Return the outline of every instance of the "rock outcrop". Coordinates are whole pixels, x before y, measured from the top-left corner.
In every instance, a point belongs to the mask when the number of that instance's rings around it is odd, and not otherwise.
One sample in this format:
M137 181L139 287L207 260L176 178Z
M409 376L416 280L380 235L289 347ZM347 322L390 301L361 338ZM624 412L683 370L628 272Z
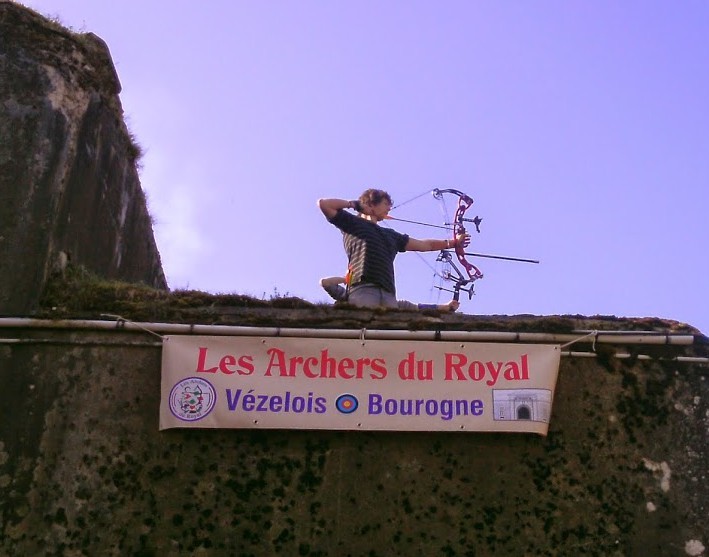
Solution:
M76 34L16 3L0 0L0 205L0 315L28 315L36 309L40 293L50 274L62 271L68 261L81 265L104 277L144 283L157 288L167 287L137 169L140 150L125 125L119 94L121 88L107 45L93 33Z

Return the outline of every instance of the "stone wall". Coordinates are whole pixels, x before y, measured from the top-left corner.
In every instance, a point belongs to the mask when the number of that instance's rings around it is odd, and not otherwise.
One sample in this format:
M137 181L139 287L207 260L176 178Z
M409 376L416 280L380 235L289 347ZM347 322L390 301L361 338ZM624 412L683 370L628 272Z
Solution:
M707 473L709 412L706 368L695 364L563 357L548 436L517 434L324 431L159 430L161 339L145 332L4 329L0 346L0 376L6 397L0 411L0 555L288 556L575 555L618 556L701 555L709 539Z
M160 288L167 287L136 165L140 150L126 128L119 98L120 86L107 46L94 34L73 34L14 2L0 1L0 277L0 315L27 315L36 309L40 292L51 273L61 271L68 261L85 267L104 277L144 283Z

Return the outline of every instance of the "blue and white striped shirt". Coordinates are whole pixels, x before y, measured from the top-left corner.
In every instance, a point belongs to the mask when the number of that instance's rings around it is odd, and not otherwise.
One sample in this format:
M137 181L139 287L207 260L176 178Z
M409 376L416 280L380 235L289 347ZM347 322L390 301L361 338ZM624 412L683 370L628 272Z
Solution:
M395 295L394 259L398 252L404 252L409 239L408 235L402 234L392 229L382 227L375 223L361 217L355 216L344 210L338 210L330 222L342 231L345 250L348 258L351 275L350 288L363 283L372 284Z

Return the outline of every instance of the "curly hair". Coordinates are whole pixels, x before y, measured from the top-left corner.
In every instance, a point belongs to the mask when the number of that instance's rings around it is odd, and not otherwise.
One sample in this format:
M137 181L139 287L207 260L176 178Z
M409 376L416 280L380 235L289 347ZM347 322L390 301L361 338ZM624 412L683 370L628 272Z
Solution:
M377 189L370 188L365 191L360 195L359 200L360 204L365 205L378 205L381 201L386 200L393 205L393 202L390 195L386 191Z

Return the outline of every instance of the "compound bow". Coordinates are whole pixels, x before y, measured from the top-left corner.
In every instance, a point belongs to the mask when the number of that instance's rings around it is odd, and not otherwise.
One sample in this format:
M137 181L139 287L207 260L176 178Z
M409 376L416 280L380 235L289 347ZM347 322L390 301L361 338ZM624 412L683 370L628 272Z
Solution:
M483 274L478 267L466 259L465 245L456 241L454 251L458 261L464 270L465 274L454 264L450 252L446 250L441 250L436 261L448 263L449 269L443 273L443 279L453 282L453 299L458 301L461 290L467 293L470 300L474 292L474 281L483 278ZM435 188L432 192L434 198L443 202L443 194L451 194L457 196L458 202L452 223L446 223L447 226L452 226L452 235L454 240L467 233L464 223L471 222L475 225L475 229L479 233L482 220L479 216L471 219L465 217L466 211L472 207L474 200L466 194L456 189L441 189Z
M539 260L466 252L465 246L460 243L456 242L454 252L462 270L455 264L451 252L446 249L441 250L435 261L445 263L449 268L441 273L436 273L444 279L453 283L453 288L449 289L439 286L435 286L440 290L452 292L454 300L458 301L461 291L468 293L468 298L472 299L474 292L474 283L485 276L478 267L466 259L466 256L471 256L534 263L539 263ZM449 194L457 196L458 200L453 222L445 222L443 227L452 231L454 241L458 236L467 234L465 223L470 222L474 224L476 230L479 234L482 220L478 215L473 218L466 218L465 213L472 207L474 200L468 195L456 189L449 188L443 189L436 188L430 191L435 199L444 202L444 194ZM402 219L395 217L389 217L390 219L422 225L440 227L432 224ZM410 200L398 205L399 207L422 196L418 196Z

